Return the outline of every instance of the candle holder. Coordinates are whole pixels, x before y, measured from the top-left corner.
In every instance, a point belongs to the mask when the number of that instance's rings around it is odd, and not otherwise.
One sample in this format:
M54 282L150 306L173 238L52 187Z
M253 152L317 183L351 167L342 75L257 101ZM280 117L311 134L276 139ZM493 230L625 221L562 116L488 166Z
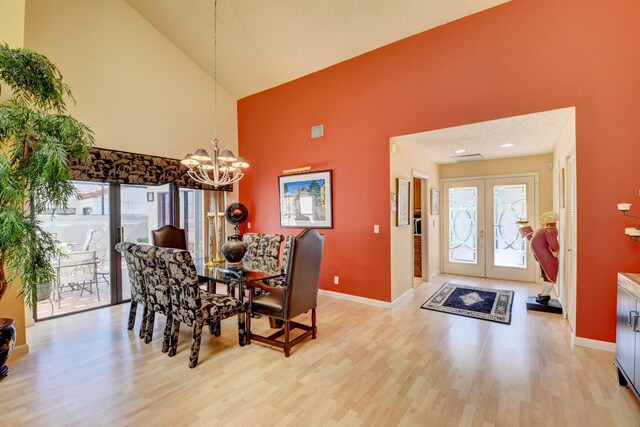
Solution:
M211 268L215 267L214 254L214 242L213 238L214 228L214 221L216 214L212 212L208 212L207 215L209 227L208 228L208 246L209 260L204 267Z
M222 254L222 247L225 243L224 222L224 218L225 216L223 212L218 212L216 215L216 249L214 262L219 263L223 263L225 260Z

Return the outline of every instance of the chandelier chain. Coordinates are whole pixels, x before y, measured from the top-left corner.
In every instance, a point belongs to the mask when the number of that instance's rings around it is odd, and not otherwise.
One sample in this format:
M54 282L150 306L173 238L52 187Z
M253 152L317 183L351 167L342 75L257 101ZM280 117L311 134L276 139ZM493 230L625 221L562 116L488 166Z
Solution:
M214 102L214 138L217 138L217 123L218 119L217 110L217 0L214 0L214 50L213 54L214 58Z

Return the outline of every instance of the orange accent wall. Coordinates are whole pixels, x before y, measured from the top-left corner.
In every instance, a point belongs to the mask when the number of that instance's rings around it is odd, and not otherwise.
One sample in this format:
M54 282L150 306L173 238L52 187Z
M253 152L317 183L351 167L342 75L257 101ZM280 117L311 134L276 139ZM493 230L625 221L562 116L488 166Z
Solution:
M309 165L316 169L334 169L334 229L327 231L320 288L386 301L390 300L390 246L389 137L570 106L576 106L578 205L578 249L577 336L615 342L616 276L617 271L640 272L640 246L624 236L624 227L634 223L616 212L617 201L635 201L636 213L640 213L640 201L636 201L640 182L640 3L636 0L516 0L400 41L288 83L237 101L240 153L252 162L250 171L240 185L240 200L250 208L254 231L282 232L278 225L277 177L283 169ZM310 140L310 127L319 123L325 124L325 138ZM374 223L382 225L379 235L371 233ZM333 286L332 276L340 275L340 285Z

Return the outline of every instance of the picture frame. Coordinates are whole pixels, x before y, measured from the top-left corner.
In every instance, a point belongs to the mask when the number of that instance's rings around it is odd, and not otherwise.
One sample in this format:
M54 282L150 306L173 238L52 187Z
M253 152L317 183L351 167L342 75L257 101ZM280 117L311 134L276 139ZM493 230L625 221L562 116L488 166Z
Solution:
M396 225L399 227L409 226L410 220L410 182L401 178L397 178L396 183L397 206L396 213Z
M282 175L278 177L279 195L279 213L280 227L285 228L333 228L332 177L332 169L323 171L302 173L289 175Z
M431 205L431 214L434 215L439 215L440 211L440 191L436 189L431 189L430 199Z

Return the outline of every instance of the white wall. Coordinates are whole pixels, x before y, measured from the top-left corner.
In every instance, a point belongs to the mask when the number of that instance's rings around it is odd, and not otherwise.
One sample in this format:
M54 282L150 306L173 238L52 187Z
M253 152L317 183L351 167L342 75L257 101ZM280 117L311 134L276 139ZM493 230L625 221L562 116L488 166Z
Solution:
M563 195L561 189L564 183L565 192L569 188L562 180L562 170L565 169L565 181L567 176L566 163L567 157L573 152L575 152L576 140L575 117L575 109L569 118L559 138L553 154L554 175L553 184L553 210L559 214L560 218L558 223L560 247L558 281L556 290L560 299L567 310L567 302L575 307L576 282L574 277L571 283L567 283L567 279L565 266L567 251L567 222L566 209L562 202L562 195L566 198L566 194ZM569 310L568 317L569 323L575 332L575 310ZM578 248L573 248L574 252ZM577 260L577 253L575 257ZM567 301L570 299L574 301Z
M390 212L391 234L391 280L392 302L412 288L414 268L413 261L413 228L412 224L408 227L396 227L396 212ZM419 151L398 143L392 142L395 146L395 153L391 150L390 159L390 192L396 192L396 178L401 178L412 182L413 170L428 175L427 187L422 193L427 195L426 206L430 206L429 194L432 188L438 189L440 180L439 171L439 166ZM440 260L440 215L431 215L429 210L424 210L423 215L422 232L428 235L428 246L427 251L422 251L428 253L428 273L429 277L439 272ZM410 191L411 197L411 206L413 206L413 191ZM413 218L413 212L410 212L410 217Z

